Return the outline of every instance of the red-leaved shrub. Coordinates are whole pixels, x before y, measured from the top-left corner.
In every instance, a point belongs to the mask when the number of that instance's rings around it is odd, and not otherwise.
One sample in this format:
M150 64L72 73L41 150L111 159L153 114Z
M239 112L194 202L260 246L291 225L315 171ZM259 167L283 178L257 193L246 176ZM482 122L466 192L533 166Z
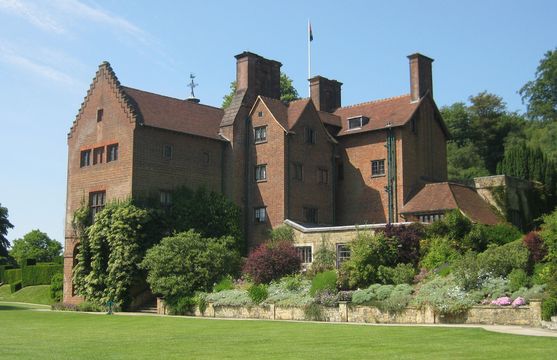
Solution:
M524 245L528 248L530 256L530 260L536 263L541 261L545 257L547 253L547 249L543 241L538 232L532 231L523 237L523 241Z
M299 271L301 267L301 261L296 249L290 241L277 241L262 244L250 253L244 266L243 270L244 274L248 275L255 283L267 283L287 275L293 274Z

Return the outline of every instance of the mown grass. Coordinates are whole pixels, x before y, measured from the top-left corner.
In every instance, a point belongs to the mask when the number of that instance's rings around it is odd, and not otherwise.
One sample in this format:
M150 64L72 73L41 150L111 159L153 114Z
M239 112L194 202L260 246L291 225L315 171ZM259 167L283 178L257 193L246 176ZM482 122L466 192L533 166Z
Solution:
M235 321L148 316L113 316L66 312L50 312L29 310L9 303L0 303L0 322L2 329L0 340L0 359L7 359L353 359L524 359L554 359L557 343L557 338L549 338L522 336L493 333L481 329L430 327L399 327L259 321Z
M42 285L25 287L18 291L14 293L10 293L10 285L4 285L0 287L0 301L20 302L49 305L53 303L53 301L50 297L50 285Z

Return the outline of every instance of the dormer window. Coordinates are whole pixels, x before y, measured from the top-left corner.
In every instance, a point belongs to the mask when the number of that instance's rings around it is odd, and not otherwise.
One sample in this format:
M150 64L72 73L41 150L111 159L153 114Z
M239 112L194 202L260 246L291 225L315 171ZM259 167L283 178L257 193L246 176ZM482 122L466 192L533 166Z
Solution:
M369 118L364 116L358 116L356 117L348 118L348 129L350 130L355 129L359 129L361 128L369 122Z

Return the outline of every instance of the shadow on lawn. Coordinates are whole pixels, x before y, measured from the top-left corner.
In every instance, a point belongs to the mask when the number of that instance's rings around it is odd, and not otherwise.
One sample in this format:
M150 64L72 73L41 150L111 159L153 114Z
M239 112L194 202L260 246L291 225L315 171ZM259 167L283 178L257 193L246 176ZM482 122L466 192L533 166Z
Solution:
M28 308L19 306L11 305L1 304L0 307L0 311L5 310L29 310Z

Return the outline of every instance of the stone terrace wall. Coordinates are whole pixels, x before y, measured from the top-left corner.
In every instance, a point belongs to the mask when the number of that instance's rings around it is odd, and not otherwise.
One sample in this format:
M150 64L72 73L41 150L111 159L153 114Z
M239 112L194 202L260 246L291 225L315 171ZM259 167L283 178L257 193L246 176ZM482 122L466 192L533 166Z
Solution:
M541 326L541 302L533 299L529 305L515 308L511 307L489 306L474 306L465 313L458 316L444 316L436 313L430 308L421 309L414 307L408 307L404 310L395 314L384 312L375 307L354 305L349 303L341 302L338 307L321 307L322 320L328 322L369 323L386 324L473 324L496 325L510 325ZM245 307L227 306L215 306L210 302L203 313L196 309L194 316L203 317L274 320L293 320L297 321L306 320L303 307L282 307L274 305ZM165 303L158 298L157 309L159 314L167 314Z

